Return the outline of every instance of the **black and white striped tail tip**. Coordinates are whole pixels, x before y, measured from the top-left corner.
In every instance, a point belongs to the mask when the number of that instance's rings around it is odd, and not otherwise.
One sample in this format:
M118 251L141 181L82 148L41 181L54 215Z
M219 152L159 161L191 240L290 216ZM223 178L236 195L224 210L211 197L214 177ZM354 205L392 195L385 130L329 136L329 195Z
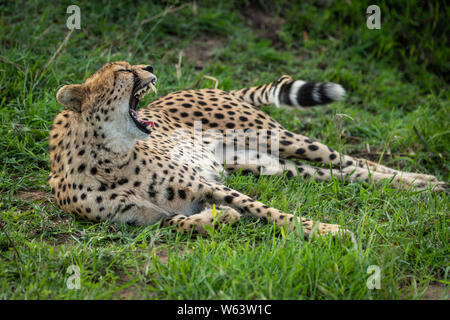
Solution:
M343 87L338 84L329 82L325 83L311 82L306 82L301 80L297 80L287 84L282 93L280 91L280 103L300 107L309 107L317 105L321 105L330 103L334 101L339 101L345 98L346 93Z
M325 95L330 99L333 101L340 101L344 99L346 94L346 92L344 88L339 84L333 83L326 83L324 84L325 88Z

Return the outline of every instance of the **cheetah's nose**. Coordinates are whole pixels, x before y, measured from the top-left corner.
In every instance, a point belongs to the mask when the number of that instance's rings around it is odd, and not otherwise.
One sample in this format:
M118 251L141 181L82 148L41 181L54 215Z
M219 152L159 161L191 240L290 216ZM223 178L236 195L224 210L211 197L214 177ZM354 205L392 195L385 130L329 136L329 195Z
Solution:
M154 70L152 66L149 65L144 68L142 69L151 73L153 73Z

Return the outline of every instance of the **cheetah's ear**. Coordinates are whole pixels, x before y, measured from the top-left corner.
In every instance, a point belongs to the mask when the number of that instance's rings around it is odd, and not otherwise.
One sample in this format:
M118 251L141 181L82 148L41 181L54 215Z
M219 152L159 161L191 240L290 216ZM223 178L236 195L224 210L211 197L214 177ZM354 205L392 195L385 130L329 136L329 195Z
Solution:
M81 112L81 108L82 104L86 97L86 91L83 85L77 84L71 85L66 85L59 89L56 96L58 102L62 105L72 110L77 112Z

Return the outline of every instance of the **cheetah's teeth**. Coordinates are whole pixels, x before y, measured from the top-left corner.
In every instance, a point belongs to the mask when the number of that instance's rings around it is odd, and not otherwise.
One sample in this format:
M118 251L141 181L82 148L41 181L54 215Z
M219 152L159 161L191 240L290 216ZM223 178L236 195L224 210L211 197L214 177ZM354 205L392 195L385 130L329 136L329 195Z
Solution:
M144 87L138 90L134 95L136 98L141 99L148 93L150 89L156 94L157 92L156 88L153 83L150 82Z
M148 85L155 94L157 94L157 90L153 83L151 81Z

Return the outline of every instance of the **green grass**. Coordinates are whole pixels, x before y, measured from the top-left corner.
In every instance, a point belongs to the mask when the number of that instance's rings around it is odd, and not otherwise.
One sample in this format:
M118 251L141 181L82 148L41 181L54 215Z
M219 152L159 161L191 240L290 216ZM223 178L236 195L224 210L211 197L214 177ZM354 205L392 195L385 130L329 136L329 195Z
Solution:
M158 17L170 4L95 2L81 3L81 30L75 30L64 47L49 65L45 67L67 34L66 9L71 2L48 6L45 1L10 2L1 6L0 17L0 251L0 299L9 299L421 299L430 286L447 288L449 283L449 200L446 194L393 190L385 183L367 186L264 176L260 178L236 174L226 178L226 184L280 210L303 214L321 221L341 224L355 233L357 243L334 241L328 238L306 242L295 232L285 235L271 225L247 217L204 238L180 234L157 226L135 227L118 224L88 222L62 212L53 201L46 181L50 167L46 152L48 129L54 117L61 109L54 98L57 90L62 84L80 82L106 62L117 60L152 64L158 77L158 96L183 88L214 86L210 80L201 80L204 74L219 79L219 87L226 90L270 82L287 73L298 79L339 82L349 91L347 100L329 106L305 110L279 109L269 106L263 109L287 128L319 140L333 148L349 154L365 156L395 168L437 175L441 180L449 181L450 130L448 22L450 7L438 3L417 5L415 1L381 2L382 30L367 30L365 23L367 3L322 1L293 4L287 1L210 4L187 5ZM256 15L262 12L278 28L275 37L266 37L261 29L271 30L270 25L255 29L242 13ZM77 265L81 272L81 289L67 290L67 267ZM366 285L370 265L380 266L382 288L370 291ZM182 49L185 53L179 80L174 66ZM413 131L415 125L431 150L431 154ZM214 48L204 46L206 39L213 39ZM157 17L144 25L140 22L152 17Z

